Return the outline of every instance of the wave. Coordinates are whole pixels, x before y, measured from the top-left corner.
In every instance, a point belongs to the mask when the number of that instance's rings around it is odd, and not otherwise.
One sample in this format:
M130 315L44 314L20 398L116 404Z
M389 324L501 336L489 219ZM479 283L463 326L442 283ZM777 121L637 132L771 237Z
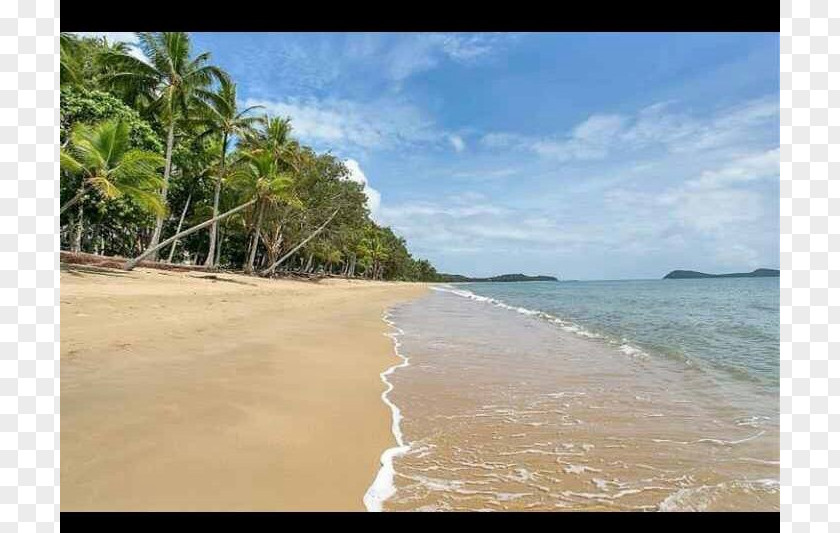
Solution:
M449 293L472 300L489 304L524 315L542 319L558 326L563 330L588 339L597 339L618 347L619 351L635 359L647 359L650 355L640 348L631 344L627 339L618 340L602 334L587 329L580 325L543 311L512 305L497 299L478 295L468 290L455 288L449 285L431 286L434 291Z
M398 369L409 366L409 358L401 354L399 350L401 344L398 337L405 333L390 320L390 315L386 312L383 316L383 321L395 331L385 334L393 340L395 354L403 360L379 374L387 389L381 394L382 401L390 408L392 415L392 430L397 446L385 450L380 457L381 466L373 482L366 492L363 498L364 505L369 512L382 512L383 503L395 494L396 490L394 483L395 472L393 462L395 458L406 453L410 450L410 446L405 444L400 426L402 415L400 409L388 398L388 394L393 390L393 384L386 378Z
M772 479L759 479L757 480L739 480L721 483L716 485L707 485L689 488L682 488L666 497L658 506L658 511L699 511L714 510L720 504L725 504L726 500L734 493L760 494L765 493L775 494L779 492L780 484L778 480Z

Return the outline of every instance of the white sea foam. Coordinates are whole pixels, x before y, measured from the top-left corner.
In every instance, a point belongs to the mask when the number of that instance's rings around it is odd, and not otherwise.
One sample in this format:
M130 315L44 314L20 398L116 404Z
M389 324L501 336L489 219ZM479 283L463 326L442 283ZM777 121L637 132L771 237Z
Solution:
M682 511L706 511L719 500L725 500L729 493L734 490L753 492L766 492L775 493L779 491L780 484L778 480L772 479L759 479L755 480L739 480L721 483L716 485L706 485L680 489L666 497L659 505L658 509L665 512Z
M600 339L614 345L620 344L618 348L622 353L637 359L646 359L650 355L642 350L629 344L624 340L620 343L588 330L581 326L545 312L511 305L493 298L478 295L468 290L455 288L447 285L431 287L436 291L449 293L472 300L491 304L497 307L516 312L523 315L541 318L559 326L563 330L585 338Z
M632 357L637 358L641 358L643 359L648 357L648 354L642 350L631 345L626 343L620 345L619 350L623 353Z
M401 354L399 348L401 344L398 337L403 334L402 330L392 323L387 312L383 315L383 320L395 331L385 334L393 340L395 354L403 360L379 374L381 379L387 388L381 395L382 400L390 409L392 413L392 432L398 445L384 451L380 457L381 466L373 482L362 499L368 511L377 512L382 511L383 503L395 493L394 478L395 473L393 463L394 458L407 453L411 447L404 443L400 425L402 417L400 410L387 396L393 389L393 385L387 379L395 370L409 365L409 359Z
M709 443L722 446L732 446L753 440L760 437L766 433L763 430L751 436L742 439L734 440L729 440L713 438L703 438L692 441L681 441L666 439L661 439L655 438L650 440L656 443L665 443L685 445L699 443Z
M565 463L563 469L565 473L570 474L578 475L583 474L586 472L600 473L601 470L584 465L580 465L569 463Z

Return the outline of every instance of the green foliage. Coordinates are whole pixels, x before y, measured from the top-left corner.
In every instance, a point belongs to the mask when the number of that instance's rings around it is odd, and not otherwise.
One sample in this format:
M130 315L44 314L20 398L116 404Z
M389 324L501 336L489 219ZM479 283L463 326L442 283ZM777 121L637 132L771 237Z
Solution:
M69 146L60 150L61 169L69 174L81 176L81 185L79 193L73 198L79 201L87 189L96 190L104 199L113 199L124 195L130 198L141 208L156 213L163 213L167 210L158 193L162 183L157 171L164 165L163 158L155 153L131 148L129 139L130 129L128 124L118 119L111 119L92 126L80 123L74 126L69 138ZM73 200L62 206L62 212L66 210Z
M66 142L71 129L75 124L93 124L110 119L119 119L127 125L130 131L129 140L132 147L144 150L160 153L163 149L163 144L160 137L154 130L147 121L143 120L138 113L113 95L102 91L73 87L62 87L60 93L60 136L62 144Z
M293 138L293 125L288 117L250 116L254 109L238 109L235 84L226 73L209 63L209 53L192 54L189 34L177 32L138 33L139 48L149 61L138 60L126 45L61 33L61 130L62 206L84 190L83 198L62 216L62 244L77 242L84 251L135 257L148 248L156 218L149 213L165 211L161 241L175 235L183 212L183 231L248 202L247 207L216 222L217 236L213 260L207 261L210 231L202 229L179 239L173 260L266 271L281 258L277 271L302 271L386 280L438 281L440 276L428 261L414 259L402 237L372 221L362 184L350 180L349 171L340 159L328 153L320 154ZM165 204L153 205L163 184L158 172L164 163L165 140L171 127L174 137ZM168 257L169 247L160 254Z

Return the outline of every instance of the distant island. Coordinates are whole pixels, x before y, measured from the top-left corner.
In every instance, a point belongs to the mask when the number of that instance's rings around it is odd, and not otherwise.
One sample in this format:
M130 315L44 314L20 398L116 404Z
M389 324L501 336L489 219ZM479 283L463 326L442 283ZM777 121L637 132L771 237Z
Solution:
M439 276L440 281L447 282L514 282L537 281L558 281L557 277L549 276L530 276L522 274L507 274L484 278L477 278L454 274L449 274L441 273Z
M745 273L711 274L687 270L675 270L667 274L663 279L686 279L709 278L731 278L754 277L780 277L780 271L775 269L760 268L751 272Z

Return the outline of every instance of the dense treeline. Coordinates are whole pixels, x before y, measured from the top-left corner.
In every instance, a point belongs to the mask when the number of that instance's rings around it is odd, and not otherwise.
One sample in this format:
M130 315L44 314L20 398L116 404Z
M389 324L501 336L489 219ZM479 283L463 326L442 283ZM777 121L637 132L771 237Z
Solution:
M289 118L270 116L258 107L240 109L236 85L227 73L212 64L209 53L193 53L187 33L138 33L139 47L146 59L138 59L127 45L63 33L61 37L61 247L67 250L133 258L125 264L130 269L141 259L241 270L266 276L288 271L393 280L437 280L435 269L428 261L414 259L407 250L405 240L371 219L362 185L351 180L343 162L331 154L321 154L295 140Z

